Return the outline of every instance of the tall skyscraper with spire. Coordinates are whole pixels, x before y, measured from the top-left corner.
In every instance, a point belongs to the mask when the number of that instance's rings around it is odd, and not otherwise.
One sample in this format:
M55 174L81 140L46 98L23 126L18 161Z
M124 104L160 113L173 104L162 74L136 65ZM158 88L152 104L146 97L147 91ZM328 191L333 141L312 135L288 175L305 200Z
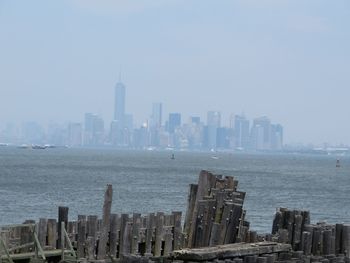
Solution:
M116 84L115 89L115 103L114 120L120 122L120 123L124 123L125 113L125 85L120 81Z
M121 77L119 73L119 80L116 85L115 88L115 92L114 113L114 119L112 123L111 130L111 135L113 144L118 145L119 145L123 144L124 132L123 132L126 124L125 117L126 116L125 111L125 97L126 91L125 86L121 81Z

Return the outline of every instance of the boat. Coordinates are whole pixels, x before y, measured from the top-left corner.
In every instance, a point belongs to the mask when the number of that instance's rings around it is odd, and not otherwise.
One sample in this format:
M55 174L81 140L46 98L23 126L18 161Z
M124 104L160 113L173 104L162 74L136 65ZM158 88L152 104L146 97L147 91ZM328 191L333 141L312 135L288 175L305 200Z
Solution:
M211 158L216 160L220 158L217 156L212 156Z
M336 164L336 168L340 168L342 166L340 164L340 160L338 159L337 158Z
M174 154L172 154L171 159L174 160L175 158Z

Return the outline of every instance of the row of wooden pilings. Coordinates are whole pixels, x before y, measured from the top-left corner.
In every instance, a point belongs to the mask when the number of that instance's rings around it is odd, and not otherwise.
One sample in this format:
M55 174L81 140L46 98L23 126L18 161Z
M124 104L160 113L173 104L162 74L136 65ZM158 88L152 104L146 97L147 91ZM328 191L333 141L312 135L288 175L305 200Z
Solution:
M137 262L161 257L171 261L212 261L219 262L223 260L227 263L272 263L282 261L288 261L297 263L324 262L339 263L346 262L349 257L350 233L350 226L341 224L329 225L324 223L310 224L310 213L306 211L290 210L283 208L278 209L273 222L272 233L268 234L260 234L250 229L250 224L245 218L246 212L243 208L246 193L238 190L238 181L232 176L215 175L207 171L200 171L198 184L191 184L189 190L186 214L182 221L182 212L175 211L169 214L160 212L143 215L138 213L128 214L116 214L111 212L113 192L111 185L107 185L105 193L101 219L96 215L78 215L77 220L68 220L69 207L58 207L58 219L50 219L40 218L38 222L28 220L22 225L5 226L1 227L1 239L7 254L16 255L28 253L39 247L48 252L66 248L70 249L77 260L82 259L92 262L98 260L106 260L129 259ZM195 250L204 247L214 249L206 259L197 260L195 255L204 255L202 251ZM228 249L223 255L218 252L223 247ZM3 258L4 250L0 245L0 259ZM183 251L194 257L183 257ZM267 256L270 252L275 256ZM231 247L232 243L239 245Z

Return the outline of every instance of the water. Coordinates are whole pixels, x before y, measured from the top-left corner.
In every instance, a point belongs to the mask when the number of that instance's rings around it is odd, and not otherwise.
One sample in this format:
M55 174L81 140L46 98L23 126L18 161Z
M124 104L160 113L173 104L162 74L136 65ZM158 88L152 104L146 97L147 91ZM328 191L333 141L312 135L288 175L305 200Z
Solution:
M207 169L216 173L235 176L239 181L239 190L247 192L245 203L247 218L251 223L251 228L261 232L269 232L276 207L284 207L311 210L312 221L320 220L332 223L339 222L350 222L350 196L350 157L341 157L341 168L335 168L337 156L299 155L241 154L217 153L218 159L213 159L211 153L175 152L175 160L171 160L171 152L70 149L57 149L33 150L2 147L0 151L0 225L24 222L25 219L36 219L40 217L57 218L57 207L61 205L69 206L70 219L75 219L78 214L101 214L105 187L109 182L114 188L112 210L116 213L128 213L137 212L146 213L160 211L185 211L189 183L196 183L201 169Z

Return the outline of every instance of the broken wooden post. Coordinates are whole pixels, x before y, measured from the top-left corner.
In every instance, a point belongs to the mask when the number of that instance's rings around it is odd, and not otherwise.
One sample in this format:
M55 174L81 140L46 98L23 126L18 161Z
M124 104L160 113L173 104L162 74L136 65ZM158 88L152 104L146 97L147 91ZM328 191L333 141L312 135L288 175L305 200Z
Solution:
M110 224L110 219L112 200L113 191L112 189L112 185L108 184L105 192L103 210L102 222L100 235L99 242L97 259L104 259L106 255L106 247L108 239L108 235Z
M87 224L86 217L85 215L78 215L78 229L77 248L77 254L78 258L84 258L85 256L85 248Z
M66 228L68 223L68 213L69 209L68 207L64 207L60 206L59 208L58 206L58 241L57 248L60 249L62 248L62 227L61 229L62 223L61 225L62 221L64 223L64 227Z

